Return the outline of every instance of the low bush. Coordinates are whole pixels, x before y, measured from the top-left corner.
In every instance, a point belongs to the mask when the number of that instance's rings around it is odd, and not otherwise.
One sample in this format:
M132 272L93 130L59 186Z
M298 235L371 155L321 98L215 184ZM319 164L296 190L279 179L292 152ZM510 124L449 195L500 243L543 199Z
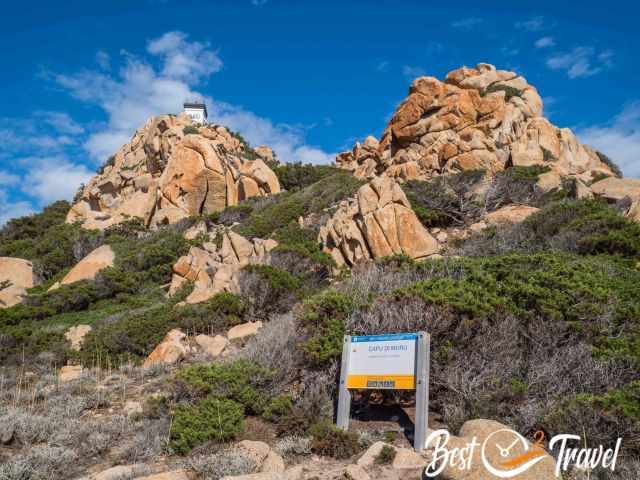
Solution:
M564 250L586 255L607 254L632 259L640 258L640 225L626 218L613 207L600 200L565 200L549 204L540 211L530 216L523 223L496 229L489 229L473 236L462 244L460 248L462 254L471 255L492 255L515 251L531 252L545 250Z
M616 177L621 178L623 177L623 174L619 166L605 154L599 151L595 151L600 160L608 166Z
M453 175L440 176L428 181L409 181L401 186L414 211L425 227L446 227L465 224L478 218L481 213L482 204L473 192L474 188L483 178L485 172L480 170L472 170Z
M83 361L88 362L95 358L109 356L112 362L117 363L127 357L142 358L148 355L171 329L178 328L191 333L209 333L225 331L229 328L242 322L245 308L239 296L229 293L220 293L203 303L175 307L173 302L161 302L154 306L128 312L119 319L99 325L86 336L82 350L78 355Z
M298 299L302 284L301 280L286 271L270 265L249 264L242 270L239 281L241 295L247 305L250 317L268 320L271 315L288 311Z
M98 232L85 230L78 225L65 224L65 219L71 205L65 201L59 201L45 208L41 213L10 220L0 231L0 256L17 257L32 261L34 265L34 273L43 280L51 279L66 269L72 266L93 249L98 247L102 242L102 234Z
M170 436L170 447L179 454L187 454L196 446L209 441L224 442L232 440L244 430L244 410L241 404L229 399L213 398L207 398L193 405L182 405L177 407L173 418Z
M338 459L348 459L359 453L362 449L359 443L359 438L356 433L341 430L329 422L321 422L311 426L310 433L313 439L311 446L313 453Z
M185 135L190 134L199 134L199 128L193 125L188 125L183 128L183 132Z
M175 386L179 396L189 398L202 398L209 395L232 400L243 406L247 414L262 415L271 401L270 387L273 374L262 367L245 360L238 360L232 362L203 365L195 365L183 369L176 375Z
M189 459L189 467L204 479L211 480L219 480L223 478L248 475L254 472L257 467L256 462L242 451L232 448L211 454L196 456Z
M321 165L303 164L299 162L273 166L273 170L277 176L280 184L283 189L288 190L302 189L311 185L334 173L338 172L338 168L327 165Z
M318 366L325 365L333 361L341 355L342 351L346 319L355 310L356 305L350 297L334 290L328 290L317 295L306 301L301 319L301 325L308 333L308 339L300 345L311 364Z
M396 456L397 452L392 446L387 445L383 445L383 446L379 453L375 456L374 462L379 465L387 465L392 464Z

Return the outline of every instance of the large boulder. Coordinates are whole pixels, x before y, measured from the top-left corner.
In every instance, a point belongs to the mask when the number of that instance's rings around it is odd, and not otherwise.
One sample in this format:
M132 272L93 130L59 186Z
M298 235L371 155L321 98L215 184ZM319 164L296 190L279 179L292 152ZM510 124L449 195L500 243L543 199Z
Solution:
M632 220L640 223L640 179L622 178L610 177L591 184L591 192L597 196L603 198L609 202L619 204L625 208L626 216Z
M319 239L327 253L331 254L338 264L351 266L362 261L398 254L404 254L415 259L421 259L437 253L440 247L438 243L422 225L413 211L405 195L399 185L391 178L382 176L361 187L353 199L341 202L333 217L320 229Z
M192 247L187 255L180 258L173 267L173 276L169 292L172 296L187 282L194 282L194 288L192 292L186 299L186 303L199 303L209 299L218 293L226 291L235 292L238 287L237 282L238 274L242 267L250 263L267 263L269 252L279 244L275 240L270 239L264 240L256 238L250 240L232 231L227 231L221 234L223 240L218 244L211 242L205 242L202 247Z
M468 469L460 469L459 464L453 466L449 463L438 477L444 480L491 480L501 478L488 471L482 460L482 446L486 440L485 456L489 464L496 469L508 471L509 466L503 467L504 463L515 459L519 456L532 451L532 444L524 438L520 439L506 426L491 420L478 419L465 422L460 430L458 437L450 436L446 445L447 449L463 448L474 440L480 445L473 449L473 456ZM508 477L517 480L555 480L555 462L552 456L542 449L540 451L542 459L525 471L515 476ZM502 453L499 446L511 446L506 457Z
M85 186L67 216L67 222L81 222L85 228L102 229L134 217L151 226L176 222L186 217L217 212L244 199L276 193L281 190L277 177L261 158L248 160L247 146L222 126L207 125L196 128L187 116L162 115L150 119L134 135L130 142L122 146L109 160L100 173ZM266 150L261 149L265 159L269 157Z
M167 333L163 340L149 355L145 360L143 364L143 368L148 368L158 364L172 365L184 359L191 350L187 342L185 334L178 329L174 329Z
M32 288L35 284L35 280L32 263L24 259L9 257L0 257L0 308L7 308L22 302L28 288Z
M431 77L419 77L412 83L408 96L397 108L379 141L369 136L362 145L357 143L352 150L338 155L336 161L338 166L349 170L362 179L383 174L400 179L425 179L440 174L483 168L491 174L510 165L546 165L562 176L571 175L588 182L600 174L613 175L612 171L594 150L579 143L570 129L558 129L544 118L542 100L534 87L516 73L500 70L489 64L479 64L474 68L463 67L449 73L444 81Z
M50 289L50 291L58 288L62 285L71 284L83 280L93 280L99 271L114 265L115 253L109 245L104 245L94 250L90 253L71 269L60 282L56 282Z

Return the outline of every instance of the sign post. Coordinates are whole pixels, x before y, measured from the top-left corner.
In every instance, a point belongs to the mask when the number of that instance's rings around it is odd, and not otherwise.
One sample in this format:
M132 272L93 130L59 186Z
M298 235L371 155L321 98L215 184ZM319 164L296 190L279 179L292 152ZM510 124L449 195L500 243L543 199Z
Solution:
M338 403L337 426L344 430L348 429L351 396L349 389L373 389L416 390L416 407L414 441L414 449L418 451L424 449L428 423L428 387L430 344L430 336L426 332L363 336L344 336Z

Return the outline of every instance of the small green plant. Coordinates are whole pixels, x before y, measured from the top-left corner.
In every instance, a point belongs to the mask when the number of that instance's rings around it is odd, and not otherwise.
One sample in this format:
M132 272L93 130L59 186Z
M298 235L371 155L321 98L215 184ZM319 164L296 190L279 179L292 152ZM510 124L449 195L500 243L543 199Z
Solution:
M549 150L542 146L540 147L543 153L543 161L546 162L553 162L558 160L556 156Z
M522 91L514 87L508 85L500 84L493 84L488 87L482 92L482 96L486 96L484 95L495 92L504 91L505 93L505 101L509 101L513 97L519 97L522 95Z
M176 376L176 385L178 389L183 391L192 398L201 398L208 395L215 395L219 397L234 400L243 406L248 414L261 415L272 401L268 389L272 377L272 373L254 363L244 360L239 360L222 364L215 363L208 365L194 365L181 370ZM276 404L282 404L283 400L281 399Z
M623 177L623 174L621 170L617 164L606 155L600 151L596 151L596 153L600 160L608 166L616 177L621 178Z
M304 328L311 333L309 338L301 346L311 364L318 366L326 365L339 357L342 351L343 337L345 333L345 323L348 315L352 313L356 307L355 302L346 294L332 290L328 290L311 298L305 302L301 322Z
M233 439L244 430L244 410L242 405L232 400L213 397L205 399L194 405L184 405L177 407L172 422L169 445L176 452L183 455L188 453L195 447L207 441L225 442Z
M183 132L185 135L192 134L199 134L199 128L195 126L191 125L188 125L183 128Z
M385 442L393 444L396 441L397 437L397 432L395 431L386 431L384 435L385 441Z
M293 400L290 394L283 394L273 398L265 408L261 416L266 420L273 422L277 422L291 412L293 408Z
M393 463L397 453L396 449L389 445L385 444L377 455L374 460L377 465L388 465Z
M357 433L344 431L339 429L330 422L324 421L315 424L311 427L309 432L313 438L311 447L313 452L319 455L332 457L338 459L347 459L355 455L361 451Z

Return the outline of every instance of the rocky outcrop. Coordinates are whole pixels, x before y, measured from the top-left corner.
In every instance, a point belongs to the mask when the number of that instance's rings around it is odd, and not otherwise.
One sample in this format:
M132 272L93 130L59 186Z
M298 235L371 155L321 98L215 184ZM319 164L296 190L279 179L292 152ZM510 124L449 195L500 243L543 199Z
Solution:
M223 291L235 291L237 287L236 282L238 273L242 267L250 263L265 263L269 252L277 246L277 242L271 239L265 240L255 238L251 241L232 231L227 231L221 235L222 241L218 244L211 242L205 242L202 247L192 247L187 255L180 258L173 267L174 272L170 289L170 294L175 294L187 281L194 282L194 288L191 294L186 298L186 303L197 303L205 301Z
M101 229L134 217L142 219L146 225L173 223L188 216L214 213L247 198L280 192L278 178L260 157L250 161L246 157L246 146L223 127L211 125L195 127L185 115L176 116L162 115L148 120L144 126L135 133L131 141L120 148L99 174L85 186L67 216L67 222L81 222L85 228Z
M450 436L447 448L464 447L474 439L481 445L491 436L484 451L487 461L496 468L502 468L501 464L526 453L532 452L534 447L526 439L518 440L514 433L506 426L491 420L478 419L467 421L459 431L459 437ZM481 458L481 448L475 448L470 463L470 467L466 469L461 469L456 466L448 465L438 478L445 480L482 480L498 478L487 471ZM555 472L555 461L546 451L540 449L542 460L536 463L525 471L514 477L520 480L551 480L556 479ZM508 457L503 456L498 446L513 445L508 451Z
M210 357L215 358L221 355L226 348L229 342L225 337L221 335L216 335L214 338L208 335L200 334L195 337L195 341L205 354Z
M84 280L93 280L99 271L114 265L115 258L115 254L110 245L104 245L92 251L70 270L60 282L56 282L49 290L50 291L60 288L60 286L69 284Z
M417 218L400 186L393 179L386 177L378 177L359 189L355 198L341 202L332 218L320 229L319 240L323 245L326 252L332 255L338 265L346 265L351 266L362 261L398 254L404 254L415 259L424 258L439 252L439 244L423 226Z
M160 364L171 365L176 363L183 359L190 351L190 347L187 342L185 333L177 329L173 329L167 333L163 340L151 353L145 360L143 364L143 368L148 368L156 364Z
M500 70L489 64L479 64L474 68L463 67L449 73L444 82L432 77L420 77L413 82L407 98L399 105L379 141L370 136L361 144L356 144L351 151L339 154L336 160L338 166L349 170L362 179L382 174L399 179L425 179L440 174L483 168L491 174L512 165L546 165L562 176L572 175L586 182L600 174L613 175L612 171L594 150L579 143L571 130L557 128L544 118L542 100L534 87L516 73Z
M69 328L65 334L65 338L70 342L71 346L71 350L78 351L80 350L83 343L84 343L84 339L87 334L92 331L92 327L89 325L78 325Z
M591 191L597 196L603 198L611 203L616 203L624 209L626 216L635 221L640 222L640 179L633 179L609 177L594 183L591 187Z
M249 322L232 327L227 333L227 337L229 341L238 340L244 340L248 337L255 336L263 325L263 324L261 321Z
M0 308L7 308L13 306L22 302L28 288L32 288L35 284L35 280L32 263L24 259L9 257L0 257Z
M60 382L68 382L82 378L83 371L83 367L80 365L68 365L60 368L58 376Z

